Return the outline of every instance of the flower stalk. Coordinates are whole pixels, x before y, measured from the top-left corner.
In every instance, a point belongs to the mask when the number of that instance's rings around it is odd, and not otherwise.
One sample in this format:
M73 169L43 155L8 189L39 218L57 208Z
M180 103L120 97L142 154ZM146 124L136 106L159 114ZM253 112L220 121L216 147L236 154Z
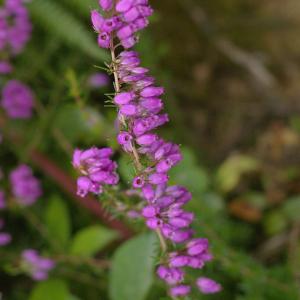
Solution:
M162 98L165 92L164 88L156 86L154 77L150 76L147 68L142 67L139 54L131 49L138 41L137 33L149 25L148 17L152 15L153 11L147 0L100 0L99 3L103 13L101 14L96 10L91 11L91 17L94 30L98 33L98 46L110 50L112 61L110 65L110 70L114 77L115 96L113 100L118 112L117 120L119 129L117 140L122 149L133 159L136 176L133 180L131 188L141 199L142 208L138 213L145 221L147 227L158 235L162 252L160 264L157 270L158 277L165 281L169 288L169 294L172 299L181 299L190 294L191 290L191 284L185 275L187 267L195 269L202 269L207 261L213 260L209 248L209 244L207 238L195 238L191 225L194 219L194 214L184 209L185 204L191 200L192 196L188 190L180 186L170 186L168 174L171 168L178 164L183 158L179 146L160 138L155 130L169 121L168 115L162 112L164 105ZM104 163L102 159L97 153L100 149L94 152L90 150L79 151L80 157L74 156L73 163L76 167L87 166L85 175L92 181L98 180L97 184L94 189L78 184L80 194L84 195L90 191L100 195L102 188L102 184L117 184L117 180L110 179L116 167L107 167L108 162ZM210 279L201 277L196 280L196 285L201 292L207 294L221 291L221 285Z

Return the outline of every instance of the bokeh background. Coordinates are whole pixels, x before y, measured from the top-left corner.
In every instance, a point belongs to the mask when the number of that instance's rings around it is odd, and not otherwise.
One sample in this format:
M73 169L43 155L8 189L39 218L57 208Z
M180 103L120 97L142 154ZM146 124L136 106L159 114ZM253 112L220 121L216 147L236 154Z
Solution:
M300 2L296 0L165 0L151 2L156 10L151 24L141 36L138 48L145 64L167 89L165 104L172 121L160 132L164 137L180 144L184 153L184 161L172 171L171 182L186 185L194 195L190 208L197 214L196 231L210 239L215 259L203 272L223 283L223 293L213 296L193 295L188 299L249 300L300 300L300 37ZM83 201L72 195L74 172L70 164L72 151L76 147L104 146L108 144L116 149L114 122L115 110L105 104L105 93L112 92L112 81L100 88L91 87L88 80L93 73L103 71L98 67L109 61L108 53L99 49L89 21L89 10L98 6L94 0L32 0L28 5L33 24L33 35L24 52L14 60L16 77L30 85L36 96L36 114L30 121L17 121L1 122L5 135L0 151L1 168L8 172L13 164L24 162L31 164L43 184L44 194L35 206L24 210L14 207L3 213L7 220L7 226L14 236L13 244L0 249L0 290L3 294L3 300L97 300L148 300L167 299L162 283L142 272L139 276L141 282L131 284L131 297L122 293L122 285L117 286L113 276L125 276L141 253L148 253L138 243L124 250L128 236L127 226L136 233L146 232L142 224L133 224L118 216L114 220L90 199ZM37 283L18 271L18 254L24 247L36 247L60 263L47 282ZM130 177L128 161L119 153L116 157L119 161L122 178L125 183ZM110 268L120 256L123 260L123 274L111 274ZM141 297L135 289L146 282L147 287Z

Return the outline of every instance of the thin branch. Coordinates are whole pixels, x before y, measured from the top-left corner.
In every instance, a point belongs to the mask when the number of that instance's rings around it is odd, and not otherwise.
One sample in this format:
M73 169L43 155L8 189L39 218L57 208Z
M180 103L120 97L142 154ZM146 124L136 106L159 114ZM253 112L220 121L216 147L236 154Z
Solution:
M125 224L119 220L114 219L102 206L97 199L90 195L89 195L84 198L82 198L76 194L76 182L69 177L58 165L40 152L36 150L32 150L30 154L30 158L33 163L38 167L48 176L59 186L67 193L79 204L87 209L93 214L99 218L109 227L118 231L122 239L128 239L133 235L133 231Z

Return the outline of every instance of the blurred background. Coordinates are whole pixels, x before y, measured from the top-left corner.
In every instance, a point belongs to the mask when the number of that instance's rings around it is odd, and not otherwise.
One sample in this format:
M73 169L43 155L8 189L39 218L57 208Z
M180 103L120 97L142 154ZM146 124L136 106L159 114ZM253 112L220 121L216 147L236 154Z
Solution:
M223 284L223 293L213 296L193 295L188 299L249 300L300 300L300 51L300 2L296 0L214 0L165 0L151 1L155 11L151 25L142 33L138 47L144 64L167 90L165 102L171 121L161 132L164 137L181 145L185 160L172 171L171 182L188 186L194 196L189 208L197 214L195 229L210 240L215 260L202 271ZM74 172L70 163L73 148L109 145L116 149L114 126L115 110L105 104L105 93L112 92L111 78L93 76L109 59L106 52L98 48L89 19L89 10L97 7L97 0L32 0L28 6L33 25L32 37L22 54L14 59L14 77L28 84L35 94L36 110L34 117L27 121L6 120L1 112L0 125L4 139L0 149L0 160L4 175L20 162L30 164L43 184L43 195L33 207L22 209L13 205L1 214L6 220L6 227L13 235L13 242L5 247L0 247L0 289L4 300L101 300L148 300L167 299L162 282L135 270L141 281L130 285L146 285L141 294L135 290L122 293L124 277L136 259L131 253L147 252L138 242L134 245L124 242L132 232L147 232L141 224L132 224L125 219L113 218L91 199L82 201L74 196ZM37 248L44 254L57 260L58 266L48 281L36 283L19 271L18 256L21 250L30 247ZM119 152L116 157L119 162L123 182L129 181L128 162ZM3 179L0 184L7 188L8 183Z

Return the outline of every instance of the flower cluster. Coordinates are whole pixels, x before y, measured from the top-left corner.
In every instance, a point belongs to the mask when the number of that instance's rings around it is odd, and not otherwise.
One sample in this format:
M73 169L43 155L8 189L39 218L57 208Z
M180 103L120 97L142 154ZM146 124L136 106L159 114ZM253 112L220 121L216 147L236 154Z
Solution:
M31 35L32 28L27 9L24 7L23 0L5 0L3 6L0 10L0 51L8 54L7 56L15 55L21 52L28 41ZM8 61L2 61L1 64L0 73L7 73L10 69Z
M55 262L49 258L45 258L39 255L39 253L35 250L31 249L27 249L22 252L22 256L23 264L25 269L30 275L34 280L39 281L45 280L48 278L48 274L50 270L52 270L55 266Z
M114 98L114 103L118 109L118 123L120 131L117 138L119 145L134 159L137 174L132 183L134 189L138 191L143 199L144 205L141 214L145 219L147 226L158 233L165 253L157 270L157 275L170 286L169 292L172 297L179 297L189 295L192 286L186 280L185 271L186 267L197 269L203 268L206 262L211 260L212 256L209 251L209 244L207 239L194 237L194 233L190 226L194 219L194 214L184 210L184 205L191 200L191 195L184 187L168 185L170 169L183 159L178 145L166 141L158 136L155 130L169 121L168 115L162 112L164 105L162 99L164 88L155 85L155 79L149 75L149 70L141 66L141 62L137 52L130 50L136 42L135 33L148 25L148 18L153 12L147 0L124 0L114 1L102 0L99 5L106 12L102 15L96 11L92 11L92 21L94 29L99 33L98 41L99 47L110 48L112 55L111 73L114 73L116 94ZM219 284L208 278L201 277L195 282L201 292L206 293L218 292L222 288ZM125 49L116 56L115 51L120 44ZM177 243L176 250L169 250L167 246L172 246Z
M4 246L10 243L12 239L11 235L9 233L0 231L0 246ZM4 226L4 222L1 218L0 220L0 229L1 231Z
M15 119L27 119L32 116L32 112L34 105L34 97L32 92L27 86L20 82L16 80L11 80L7 82L2 91L1 105L4 109L9 117Z
M77 149L74 153L72 165L84 176L79 177L77 181L77 194L82 197L86 196L90 192L97 194L101 194L103 191L103 184L113 185L118 184L119 178L116 172L117 164L113 161L111 159L113 152L111 148L104 148L100 149L93 147L93 148L83 151Z
M110 48L112 39L115 33L120 41L121 45L126 49L130 48L136 44L137 40L136 33L144 28L148 25L148 17L152 15L153 11L151 7L148 4L148 0L119 0L115 6L113 0L100 0L99 2L102 10L107 12L107 17L102 16L97 10L93 10L91 14L93 26L98 35L98 43L101 48Z
M5 0L3 7L0 8L0 56L5 59L0 59L0 74L8 74L12 72L13 68L10 62L10 58L22 52L31 35L32 27L27 10L23 3L23 0ZM33 95L29 87L16 80L9 80L2 88L2 92L0 105L5 111L8 116L13 119L27 119L31 117L34 104Z
M22 205L27 206L31 205L36 202L37 199L41 196L42 192L40 183L38 179L34 176L32 171L30 167L26 165L20 165L10 173L10 182L12 189L12 191L18 202Z

